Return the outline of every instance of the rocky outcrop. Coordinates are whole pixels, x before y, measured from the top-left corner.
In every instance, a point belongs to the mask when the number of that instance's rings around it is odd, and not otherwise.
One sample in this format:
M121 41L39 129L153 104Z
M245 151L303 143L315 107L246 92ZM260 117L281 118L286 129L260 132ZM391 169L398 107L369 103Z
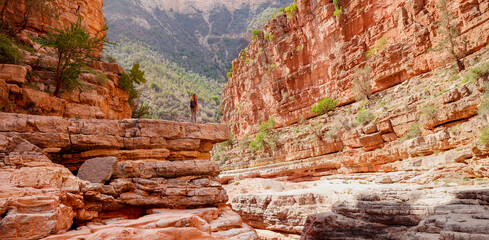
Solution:
M258 69L270 54L267 49L275 40L258 40L251 44L246 54L255 48L265 48L257 59L253 73L247 65L238 61L228 88L233 94L243 96L229 120L237 139L214 149L214 156L224 171L220 177L227 190L243 185L250 178L262 178L280 183L284 186L312 181L300 191L275 190L264 188L230 194L230 202L235 210L266 239L298 239L305 224L307 216L311 214L327 222L325 229L346 229L335 235L318 235L318 239L348 239L362 236L366 239L437 239L449 236L456 236L463 240L478 236L478 226L472 229L462 226L451 228L434 220L424 228L429 229L436 225L438 229L430 236L431 230L412 230L436 214L420 206L430 209L452 204L448 202L435 202L424 205L408 204L416 209L422 208L420 215L407 213L406 206L382 200L357 207L358 198L351 198L371 184L383 184L394 187L391 194L426 194L426 184L436 192L447 190L451 195L442 194L444 199L452 199L456 191L472 189L465 182L477 185L478 180L485 182L489 176L489 155L488 146L480 143L479 138L489 123L488 115L478 110L485 109L489 68L488 47L474 48L474 52L464 58L467 70L458 73L450 64L429 60L426 69L418 73L412 65L406 77L385 88L378 88L379 82L391 83L392 78L380 79L385 73L376 68L375 59L383 59L391 64L381 67L388 72L395 65L398 70L415 55L407 54L394 63L385 58L394 51L387 43L385 50L370 59L373 77L371 84L375 92L368 100L352 102L351 81L355 71L346 69L339 65L332 65L311 75L307 71L331 60L325 57L320 59L310 58L307 67L301 59L287 65L273 67L266 77L262 78ZM285 121L299 116L298 112L290 108L283 108L284 114L274 113L275 102L309 111L319 98L312 101L308 96L315 96L316 89L321 98L327 96L340 99L341 103L332 111L316 118L304 113L299 123ZM269 112L279 124L265 135L263 149L252 151L249 145L257 129L252 125L266 120ZM337 179L360 180L356 185L347 186L331 198L331 191L323 194L313 185ZM269 89L298 89L297 94L286 98ZM296 19L284 16L273 19L265 29L266 33L274 21L284 21L290 27ZM325 80L324 87L315 84L326 79L321 77L335 72L337 68L344 70L335 73L344 77ZM470 212L472 208L483 211L485 206L459 205L460 211ZM453 187L463 185L452 191L439 186L440 182L458 182ZM400 183L424 189L420 192L396 187ZM478 35L473 32L468 37L476 42L486 38L485 33ZM388 25L376 26L367 33L388 29ZM310 9L313 15L318 16L319 2ZM328 21L334 26L334 16L318 22L318 26ZM335 64L344 64L352 54L347 54ZM383 188L372 188L369 192L382 195ZM247 104L259 98L260 94L267 97L251 104L252 114ZM457 218L457 212L447 212L447 219ZM314 28L310 25L312 31L327 31L326 27ZM488 22L481 18L478 27L484 27ZM295 54L304 57L306 46ZM278 41L278 47L289 39L292 35ZM392 45L412 44L400 40ZM436 53L423 53L418 56L428 57ZM320 229L321 224L317 222L310 227ZM410 5L399 4L396 8L403 9ZM425 9L419 13L437 14ZM350 44L347 51L358 51ZM288 55L276 59L286 62ZM364 13L381 11L370 8ZM260 91L252 91L254 86L264 89ZM353 12L347 11L340 21ZM261 103L268 111L260 111ZM345 203L341 210L336 203ZM344 8L350 7L352 3L344 3ZM307 78L309 82L302 82L301 77ZM301 1L297 15L301 14ZM426 1L425 7L434 4ZM292 75L284 77L288 70ZM248 89L252 94L246 98ZM329 12L328 7L321 14ZM258 115L264 117L256 121ZM455 231L458 227L465 230ZM389 8L381 10L395 11ZM463 34L470 34L470 29Z
M78 78L76 83L70 88L63 86L60 96L52 96L56 88L56 67L58 63L58 55L55 49L40 45L38 40L45 34L53 29L62 29L69 26L80 18L81 24L92 36L99 36L104 35L105 20L102 12L103 0L86 0L74 2L68 1L46 1L42 2L21 0L10 0L2 2L2 21L11 32L10 38L17 43L11 47L19 49L23 56L20 65L0 64L0 110L6 112L68 117L73 118L120 119L131 118L132 108L129 104L129 97L125 90L119 87L120 76L124 71L118 64L100 61L101 49L94 56L99 60L86 59L86 64ZM18 26L26 24L23 28Z
M233 131L240 140L245 134L257 132L257 125L274 116L278 126L288 125L299 121L301 116L307 118L312 116L311 107L325 97L338 99L341 105L351 103L356 96L352 91L352 84L356 71L367 63L366 52L371 49L380 49L368 60L372 77L370 84L374 92L383 90L430 71L445 64L448 56L441 52L431 52L426 50L435 47L440 37L436 35L436 24L439 14L436 8L437 1L398 0L394 1L339 1L342 8L342 13L338 17L332 16L335 10L332 1L324 1L296 0L297 10L289 15L280 14L266 25L264 29L233 64L233 73L223 91L223 120L231 125ZM489 38L488 8L486 2L470 1L449 2L448 6L455 14L459 24L461 37L468 39L467 53L471 53L487 45ZM378 39L387 39L387 44L379 48ZM381 142L379 136L371 136L377 139L366 140L375 145L375 141Z
M308 217L305 226L301 239L307 240L322 239L485 239L489 238L488 198L489 190L465 190L453 191L444 193L438 190L412 190L406 191L404 196L396 195L399 191L387 193L383 192L367 193L358 197L356 202L340 202L335 204L333 212L316 214ZM449 201L441 204L440 200Z
M0 196L1 209L0 228L0 238L17 239L37 239L64 232L75 226L83 226L90 222L101 222L104 226L89 224L84 228L55 237L55 239L68 239L75 236L83 236L89 239L121 234L121 228L129 228L133 237L143 237L149 234L178 238L179 234L197 239L256 239L256 233L242 222L240 217L223 206L228 198L218 179L218 165L209 160L212 144L224 140L230 136L226 126L216 124L200 125L152 120L127 120L121 121L77 119L2 113L0 117L0 178L2 190ZM76 178L71 172L76 173L85 160L96 157L110 157L118 159L114 165L104 166L113 173L107 183L93 183ZM185 208L200 209L186 211L158 210L154 208ZM96 168L82 170L89 175L102 172ZM113 221L114 218L130 219L139 218L135 220Z
M70 231L66 233L45 238L47 240L82 238L85 239L106 239L114 237L120 237L122 233L126 238L137 239L135 238L144 239L150 238L175 240L182 239L198 239L202 240L221 239L249 239L258 240L257 236L251 228L243 224L240 217L228 207L221 207L217 208L204 208L193 210L152 209L148 215L135 220L119 220L103 222L102 224L93 224L82 227L75 231Z
M119 65L105 62L91 62L90 64L93 68L92 73L84 73L80 75L79 80L80 85L71 90L64 89L59 98L52 95L56 88L55 73L53 69L58 60L50 55L54 54L52 49L41 49L38 53L25 52L25 65L0 64L0 109L6 112L17 112L31 114L57 116L72 118L120 119L131 118L132 109L128 102L129 96L123 89L119 88L119 80L123 70ZM38 44L28 39L28 41L34 45Z
M42 32L47 31L51 28L60 28L71 25L70 23L76 22L79 14L82 21L82 25L88 29L90 33L94 34L102 30L105 24L104 16L102 10L103 4L103 0L84 0L75 2L69 1L49 1L50 11L45 11L48 9L30 8L31 9L26 8L26 0L17 0L13 1L7 1L7 6L4 12L6 21L13 25L20 25L24 20L24 16L29 16L27 22L27 28L35 31L36 32Z
M300 191L277 190L271 193L264 187L245 192L234 191L230 196L230 201L234 209L253 227L281 235L278 239L298 239L308 215L329 212L337 213L334 203L346 201L353 204L358 200L348 198L372 183L389 185L403 183L424 188L427 183L438 192L447 190L435 184L457 182L488 181L489 148L479 143L480 130L488 125L487 114L476 115L482 101L486 101L483 94L487 80L487 74L469 83L463 78L449 81L450 74L443 73L444 69L438 69L423 77L410 79L391 90L375 94L376 100L351 104L317 118L303 121L299 124L274 129L269 135L278 137L277 148L254 152L247 148L248 142L241 140L232 144L219 154L228 157L221 168L228 169L221 174L221 181L227 190L243 185L250 178L264 178L271 181L279 181L283 186L312 181ZM408 235L395 235L396 231L404 233L410 228L418 225L432 214L424 212L422 217L417 216L414 224L397 229L393 228L381 235L369 235L390 227L370 222L366 223L334 216L340 220L327 226L332 229L345 228L343 235L332 235L316 239L346 239L357 230L347 226L360 226L367 239L385 238L390 239L408 239ZM371 208L390 209L391 205L384 200L365 207L363 218L382 218L383 212L387 212L385 218L389 215L388 210L382 210L376 217L366 210ZM353 179L362 179L360 184L316 188L314 184L344 178L347 183ZM365 124L356 121L361 108L371 112L375 119ZM403 189L394 188L392 194L403 194ZM462 211L469 211L472 206L459 206ZM384 190L375 188L369 191L376 194ZM424 106L435 106L431 114ZM443 205L436 202L428 206L432 208ZM477 231L466 230L468 234L477 234ZM483 57L479 64L486 64L487 60ZM478 56L487 56L484 49ZM344 211L352 212L349 204ZM443 195L448 200L453 195ZM457 190L471 188L464 186ZM456 212L449 215L456 217ZM464 72L463 77L469 74ZM327 222L333 219L328 217Z

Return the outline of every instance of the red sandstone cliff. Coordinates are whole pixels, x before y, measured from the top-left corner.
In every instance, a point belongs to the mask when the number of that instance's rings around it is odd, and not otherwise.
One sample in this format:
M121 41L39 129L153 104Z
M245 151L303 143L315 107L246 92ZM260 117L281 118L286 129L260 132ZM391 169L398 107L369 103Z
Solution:
M375 92L388 88L447 63L448 55L438 52L428 52L440 38L436 34L436 22L439 14L436 8L438 1L424 0L367 1L360 0L352 1L348 0L340 1L343 11L339 18L333 17L334 7L331 1L297 0L298 12L289 18L286 14L280 14L266 25L262 33L247 48L244 56L233 61L234 71L223 91L223 120L231 126L234 133L239 137L255 131L258 124L273 116L279 125L295 123L301 116L308 117L312 116L311 107L325 97L337 98L342 104L351 103L354 99L351 89L355 71L366 63L366 51L372 49L383 36L389 41L382 52L373 56L370 62L373 78L370 84ZM455 14L459 22L461 36L470 40L466 51L472 53L489 43L489 7L487 1L451 1L448 6ZM264 39L264 33L275 36L272 40Z
M223 119L237 136L236 140L215 148L214 157L222 166L221 181L228 192L233 209L265 239L457 239L488 238L487 218L481 218L477 213L487 214L487 188L489 180L489 144L479 141L489 123L488 113L482 111L489 102L489 46L489 1L449 1L449 8L455 13L461 37L468 40L466 55L462 60L467 69L458 73L446 53L427 51L437 45L438 1L339 1L344 10L338 18L333 15L334 7L330 1L298 1L296 14L281 14L267 24L262 32L233 63L233 73L223 92ZM367 101L356 101L352 86L356 70L368 63L372 69L371 86L375 94ZM258 135L258 125L273 116L278 125L264 136L265 148L253 151L249 146L251 140ZM341 104L332 111L317 118L311 111L311 107L325 97L338 99ZM368 60L365 54L384 38L388 43ZM362 113L368 113L368 119L362 118Z
M0 110L8 112L18 112L32 114L58 116L77 118L120 119L130 118L132 110L128 102L128 95L123 89L119 88L119 82L123 69L117 64L91 60L87 62L88 66L79 77L80 86L71 91L62 91L60 97L51 96L56 87L55 74L54 70L57 63L57 57L54 49L42 46L33 40L44 34L51 28L62 28L77 20L79 14L83 27L88 29L90 33L95 34L103 29L105 23L102 11L103 0L89 0L85 1L52 1L56 4L50 8L55 9L54 13L31 12L28 19L26 28L16 35L14 40L26 48L21 50L24 59L19 65L5 64L0 64ZM24 19L25 1L7 1L5 12L5 22L13 27L17 25Z
M71 22L76 22L79 13L82 20L82 26L86 27L89 31L93 34L102 29L105 24L104 16L102 10L103 4L103 0L89 0L69 1L58 0L53 1L56 11L54 16L41 12L31 12L26 28L38 32L44 32L52 28L60 28L64 26L68 26ZM26 12L25 0L15 0L9 2L5 11L5 16L8 21L13 24L20 24L23 20L24 13Z
M229 139L229 131L226 125L211 124L203 125L152 120L130 119L132 109L128 103L128 94L118 86L123 69L117 64L100 61L90 61L85 73L80 75L80 85L72 91L63 91L58 98L52 95L56 83L53 68L57 62L54 50L40 45L31 39L43 34L47 27L62 27L77 20L77 10L82 18L82 24L94 34L104 26L101 0L75 1L57 1L60 12L59 18L44 16L38 13L31 15L27 28L15 36L15 40L31 51L21 50L25 58L21 64L0 64L0 111L9 113L0 113L0 239L106 239L123 237L129 239L258 239L255 231L243 222L240 216L224 204L228 198L219 181L219 167L211 161L209 152L214 144ZM10 24L15 24L24 9L23 1L11 1L6 13Z

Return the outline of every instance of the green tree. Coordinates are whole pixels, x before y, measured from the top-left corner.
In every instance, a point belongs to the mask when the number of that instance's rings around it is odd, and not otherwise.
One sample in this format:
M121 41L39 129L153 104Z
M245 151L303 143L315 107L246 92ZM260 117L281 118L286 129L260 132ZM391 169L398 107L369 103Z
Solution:
M106 25L105 27L93 36L85 29L81 27L81 19L79 15L77 22L71 24L63 29L54 29L41 39L41 43L45 46L53 47L56 51L58 59L56 70L56 89L54 93L55 96L59 96L61 88L65 88L71 90L79 84L78 79L83 67L85 67L87 59L97 60L98 52L102 49L104 44L107 43L105 32L108 29Z
M145 72L140 70L140 64L141 63L138 62L134 63L129 73L124 72L121 76L119 83L119 87L123 89L128 93L129 97L129 104L134 107L134 99L138 98L139 96L139 92L136 88L136 85L146 83L146 80L144 76Z
M459 72L465 69L465 67L461 59L465 50L464 42L459 40L460 33L457 25L454 21L456 18L452 12L448 9L447 4L447 0L441 0L437 6L439 13L439 18L437 22L438 29L437 33L440 37L438 44L433 50L436 51L447 51L451 58L453 58L456 62Z

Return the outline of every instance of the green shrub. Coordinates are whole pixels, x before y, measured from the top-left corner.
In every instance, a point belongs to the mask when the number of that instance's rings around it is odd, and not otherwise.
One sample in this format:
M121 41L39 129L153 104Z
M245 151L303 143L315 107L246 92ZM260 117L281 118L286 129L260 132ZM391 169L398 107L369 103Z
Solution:
M260 131L259 131L255 137L249 144L249 148L254 152L258 151L262 151L266 146L270 146L273 150L276 148L277 142L276 136L270 134L270 132L275 126L275 121L273 117L271 117L268 121L264 122L262 122L259 126Z
M302 51L303 47L302 45L298 45L296 48L297 53L298 52Z
M102 57L103 60L110 63L117 63L117 59L108 54L103 54Z
M342 5L341 7L338 1L339 0L333 0L333 4L335 9L335 11L333 15L337 17L337 18L341 15L342 11Z
M414 123L416 124L411 125L407 132L401 137L401 141L405 141L414 138L419 137L421 136L421 132L420 127L418 123Z
M259 36L261 34L261 30L257 29L256 29L252 31L252 40L256 40L254 39Z
M479 142L484 145L489 143L489 127L487 127L480 130Z
M23 61L23 57L24 57L21 51L16 47L15 48L14 42L5 36L1 34L0 35L0 64L19 64Z
M145 118L149 117L150 113L150 108L148 103L146 102L145 102L140 105L136 103L135 107L134 105L133 107L132 118Z
M274 35L267 33L265 35L265 40L266 38L269 42L270 41L274 39Z
M436 113L437 109L436 105L432 104L427 104L429 105L424 105L421 110L421 115L426 118L430 119L436 117L437 111Z
M136 85L146 83L146 79L144 77L144 71L141 71L139 62L135 62L137 63L134 63L129 73L123 72L120 78L119 85L119 87L123 89L128 93L129 97L129 103L130 105L134 105L134 99L138 98L139 96L139 92L135 87Z
M386 37L382 37L377 41L375 46L371 49L368 50L366 54L367 59L371 57L376 54L378 54L383 51L385 46L388 42L388 39Z
M268 67L268 71L272 71L276 69L276 64L270 64Z
M484 91L483 96L482 102L478 111L479 116L480 115L483 115L489 112L489 86L486 86L486 90Z
M232 75L234 71L234 66L233 64L230 70L227 74L227 78L229 79Z
M297 6L296 3L292 3L290 6L286 7L284 11L285 11L285 12L288 16L289 17L293 17L295 14L297 10Z
M375 116L369 110L362 109L359 111L358 112L356 117L357 125L365 125L369 123L375 119Z
M311 110L314 113L318 116L322 115L329 111L333 110L337 105L339 102L336 100L327 97L317 103L317 105L312 107Z

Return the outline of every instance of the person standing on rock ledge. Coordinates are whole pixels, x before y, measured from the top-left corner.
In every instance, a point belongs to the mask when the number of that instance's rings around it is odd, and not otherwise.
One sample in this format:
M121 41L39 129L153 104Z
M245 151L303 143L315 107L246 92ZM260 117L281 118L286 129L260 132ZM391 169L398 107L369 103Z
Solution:
M198 106L198 99L196 94L193 94L192 99L190 101L190 107L192 116L190 117L192 118L191 121L195 124L197 120L196 121L197 116Z

